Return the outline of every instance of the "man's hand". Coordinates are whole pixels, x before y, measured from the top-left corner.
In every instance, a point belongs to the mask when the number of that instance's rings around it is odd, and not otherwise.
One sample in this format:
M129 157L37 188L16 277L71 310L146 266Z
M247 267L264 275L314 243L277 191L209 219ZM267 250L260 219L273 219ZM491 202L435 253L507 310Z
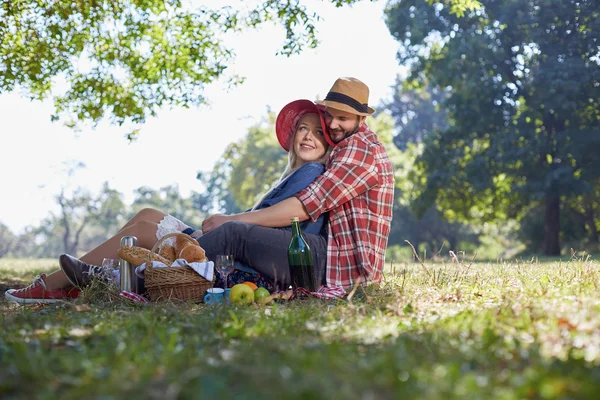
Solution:
M228 221L233 220L233 217L229 215L219 214L215 214L206 218L202 223L202 232L207 233L223 224Z

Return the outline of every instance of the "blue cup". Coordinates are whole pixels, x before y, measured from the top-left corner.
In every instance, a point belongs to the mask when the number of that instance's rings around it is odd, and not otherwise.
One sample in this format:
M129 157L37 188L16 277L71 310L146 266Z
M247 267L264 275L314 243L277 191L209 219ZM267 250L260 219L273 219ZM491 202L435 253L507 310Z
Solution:
M228 287L225 291L225 300L227 304L231 304L230 295L230 293L231 289L229 288Z
M224 295L224 290L221 288L208 288L207 293L204 297L203 302L210 305L217 304L221 304L223 303Z

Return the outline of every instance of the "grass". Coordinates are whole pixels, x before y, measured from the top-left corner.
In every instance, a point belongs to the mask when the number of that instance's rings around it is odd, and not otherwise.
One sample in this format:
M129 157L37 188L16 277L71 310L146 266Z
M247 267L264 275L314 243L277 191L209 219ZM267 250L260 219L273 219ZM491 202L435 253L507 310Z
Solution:
M588 257L554 262L524 261L487 263L473 263L461 260L390 265L384 283L353 292L351 299L337 300L303 299L261 307L211 306L188 304L129 305L118 301L103 301L88 297L86 302L23 307L0 300L0 398L78 399L83 398L136 398L185 399L189 398L276 399L392 399L405 398L450 399L593 399L600 388L600 264ZM0 283L18 286L40 272L52 270L57 266L54 260L0 260Z

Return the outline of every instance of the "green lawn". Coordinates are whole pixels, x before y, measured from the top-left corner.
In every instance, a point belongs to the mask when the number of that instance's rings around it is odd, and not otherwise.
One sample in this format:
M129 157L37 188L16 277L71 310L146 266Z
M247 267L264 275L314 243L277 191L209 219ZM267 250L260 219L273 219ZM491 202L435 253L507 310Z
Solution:
M600 263L584 258L555 262L528 261L485 263L414 263L392 265L383 285L356 291L350 301L299 300L266 306L220 307L186 304L158 304L133 306L116 301L89 300L85 303L21 307L0 300L0 398L78 399L82 398L203 399L208 398L265 399L497 399L596 398L600 388ZM0 285L13 287L30 280L35 274L57 268L55 260L0 260Z

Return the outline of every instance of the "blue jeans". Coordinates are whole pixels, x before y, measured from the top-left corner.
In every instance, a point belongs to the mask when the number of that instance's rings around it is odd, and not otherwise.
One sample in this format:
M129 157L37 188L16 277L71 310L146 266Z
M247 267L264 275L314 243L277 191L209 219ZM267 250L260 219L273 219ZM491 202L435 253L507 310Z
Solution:
M198 240L200 246L204 249L209 260L214 261L218 254L232 254L236 261L251 267L259 273L271 279L275 285L281 288L287 288L291 283L290 275L287 257L287 250L293 234L288 230L258 226L236 221L228 221L212 231L204 234ZM315 277L317 282L325 283L325 274L327 254L327 241L324 236L313 234L303 234L312 252L315 271Z

